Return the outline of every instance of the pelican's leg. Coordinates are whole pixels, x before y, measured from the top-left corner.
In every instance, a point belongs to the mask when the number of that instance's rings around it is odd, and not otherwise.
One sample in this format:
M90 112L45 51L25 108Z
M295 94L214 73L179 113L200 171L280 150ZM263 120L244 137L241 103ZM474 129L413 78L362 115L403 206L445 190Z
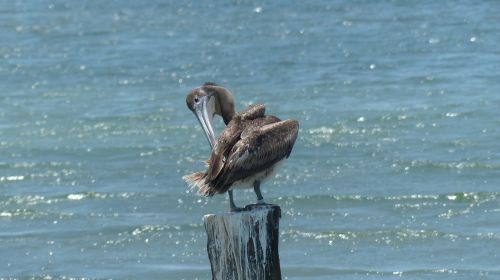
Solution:
M231 190L228 191L230 206L230 212L236 212L244 210L245 209L236 206L234 202L233 195L233 191Z
M263 197L261 193L260 186L260 182L259 180L255 180L253 186L254 186L254 190L256 194L257 198L257 204L267 204L264 201Z

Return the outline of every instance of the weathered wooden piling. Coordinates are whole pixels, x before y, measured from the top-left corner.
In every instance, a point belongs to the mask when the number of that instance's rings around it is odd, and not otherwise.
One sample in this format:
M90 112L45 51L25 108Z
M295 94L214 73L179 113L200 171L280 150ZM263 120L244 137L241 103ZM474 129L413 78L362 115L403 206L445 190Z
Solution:
M281 216L281 210L279 206L275 205L263 205L254 204L245 206L244 211L231 213L219 214L210 214L204 216L204 224L208 236L207 249L212 271L212 279L217 280L257 280L272 280L281 279L281 275L278 250L279 234L279 220Z

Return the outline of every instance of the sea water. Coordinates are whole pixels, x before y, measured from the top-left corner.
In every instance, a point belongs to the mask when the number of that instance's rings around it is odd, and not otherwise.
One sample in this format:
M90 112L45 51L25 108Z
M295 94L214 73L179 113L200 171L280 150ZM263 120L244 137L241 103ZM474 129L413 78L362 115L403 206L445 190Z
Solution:
M280 254L283 279L500 279L500 30L499 3L495 1L189 1L0 1L0 279L211 279L202 215L227 211L229 207L225 194L206 199L189 190L181 176L203 169L210 150L199 124L184 103L188 91L210 80L225 86L235 94L237 111L251 104L266 103L267 114L300 121L300 132L292 154L275 177L261 187L267 202L280 205L283 213L280 226ZM253 192L236 190L236 203L242 206L256 201ZM224 127L220 119L216 119L217 134Z

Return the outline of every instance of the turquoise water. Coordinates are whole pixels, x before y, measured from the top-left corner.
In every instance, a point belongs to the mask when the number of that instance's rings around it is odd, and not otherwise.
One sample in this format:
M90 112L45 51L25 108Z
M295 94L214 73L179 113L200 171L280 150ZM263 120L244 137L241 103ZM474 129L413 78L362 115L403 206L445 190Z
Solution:
M0 279L211 279L206 249L206 238L201 219L204 214L227 211L228 205L225 195L206 199L189 192L181 176L202 169L210 150L196 120L184 105L187 91L207 81L223 84L234 92L239 110L252 103L265 103L269 114L300 120L301 128L294 151L275 179L262 186L267 201L282 206L280 251L283 279L500 279L500 128L500 50L500 4L494 1L329 1L286 2L218 1L204 3L173 1L1 1L0 16ZM236 191L238 205L252 203L255 199L252 192Z

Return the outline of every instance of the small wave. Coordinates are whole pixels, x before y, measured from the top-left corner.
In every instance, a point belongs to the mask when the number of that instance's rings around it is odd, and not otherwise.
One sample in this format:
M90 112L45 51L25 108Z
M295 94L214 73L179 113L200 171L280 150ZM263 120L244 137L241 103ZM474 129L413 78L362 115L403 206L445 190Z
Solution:
M0 182L6 181L8 182L17 181L21 181L25 179L25 176L23 175L11 175L9 176L1 176L0 178Z
M119 197L126 198L133 196L133 194L131 193L107 194L109 193L88 192L85 192L81 193L76 193L68 194L66 197L67 200L73 200L94 199L103 199Z
M316 276L324 275L330 277L334 275L341 276L358 275L373 276L394 276L398 277L411 276L424 276L424 280L434 275L446 274L469 275L472 280L474 276L480 277L486 275L500 275L500 270L463 269L453 268L426 268L403 270L405 269L397 270L385 270L359 269L351 269L333 268L330 266L286 266L287 270L293 273L293 275L300 276L302 275L306 278L312 275L318 275Z
M180 244L179 238L182 236L185 237L188 235L190 236L189 240L184 240L185 245L190 242L195 243L200 237L201 233L200 228L203 226L199 224L182 224L180 225L143 225L127 229L116 234L117 238L107 240L99 246L104 247L111 247L126 243L137 242L141 242L148 243L155 239L163 239L168 241L166 242L172 242L177 245Z
M5 207L16 205L27 206L32 206L48 204L55 204L68 201L78 201L86 199L128 199L135 196L148 196L147 194L127 193L129 192L119 193L109 193L87 192L80 193L73 193L66 195L52 197L48 197L40 195L14 196L10 197L0 196L0 206Z
M35 275L31 276L28 278L22 278L20 279L40 280L50 280L54 279L67 280L94 280L103 279L101 280L107 279L111 280L113 278L97 278L77 277L71 276L57 275L44 274L40 275ZM10 279L8 280L14 279L18 279L16 278L0 278L0 280L4 280Z
M280 200L288 200L296 202L305 201L320 201L325 200L332 201L330 200L339 201L365 201L370 202L393 201L426 201L449 202L451 201L456 202L465 202L470 203L500 199L500 192L455 192L457 193L437 194L414 194L395 196L373 196L351 195L332 195L328 194L318 195L294 196L286 198L284 197L277 198Z
M409 210L412 213L426 209L432 210L438 219L450 219L456 217L469 215L476 210L488 212L498 211L497 207L492 208L492 204L500 202L500 193L496 192L456 192L458 193L438 194L418 194L395 196L372 196L350 195L341 196L339 195L319 195L280 197L278 198L282 203L288 209L285 214L292 217L296 216L317 214L328 215L335 213L335 209L352 208L363 209L364 212L368 209L385 209L385 211L391 211L397 215L407 215ZM294 209L310 208L307 213L299 212Z
M66 197L70 200L80 200L84 198L86 196L82 194L71 194Z
M415 160L408 163L401 163L397 165L408 167L415 169L443 169L462 170L466 169L483 170L487 170L496 169L500 170L500 163L475 162L466 161L446 162L436 162L425 160Z
M12 215L12 212L11 212L3 211L5 212L0 212L0 217L12 217L13 213Z
M491 270L469 269L445 268L422 268L424 269L405 270L398 272L397 276L425 275L429 276L433 274L451 274L466 275L470 275L473 280L475 276L479 277L487 275L500 275L500 270Z
M331 246L333 242L340 241L366 239L372 240L377 243L390 243L394 241L403 242L408 242L414 240L439 239L444 239L452 241L455 241L460 239L469 241L474 239L487 240L500 240L500 233L490 232L486 233L468 234L443 232L435 230L413 229L397 229L375 230L357 231L338 231L312 232L297 230L291 230L281 233L286 239L286 237L294 239L298 238L322 240L323 239L329 240Z
M305 133L301 134L304 141L306 145L316 146L320 146L324 144L334 144L342 146L347 145L338 140L346 135L366 135L370 136L375 135L379 135L382 133L382 129L379 127L350 127L343 125L335 127L327 127L323 126L306 130Z

